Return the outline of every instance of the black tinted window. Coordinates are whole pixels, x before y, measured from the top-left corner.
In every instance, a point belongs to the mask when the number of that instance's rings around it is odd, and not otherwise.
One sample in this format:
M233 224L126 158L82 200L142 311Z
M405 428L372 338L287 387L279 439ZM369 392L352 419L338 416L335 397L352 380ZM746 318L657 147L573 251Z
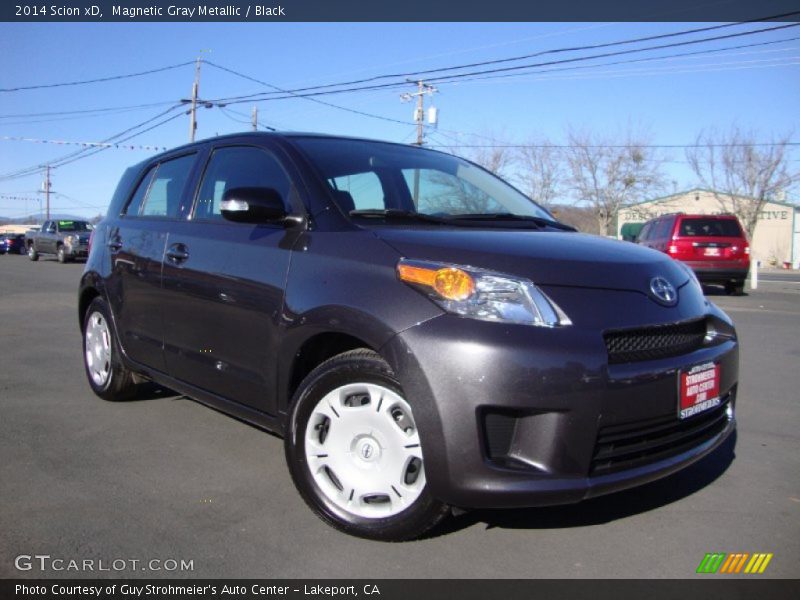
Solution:
M685 218L681 222L679 235L683 237L703 236L718 237L741 237L741 230L738 221L731 219L697 218Z
M220 203L225 192L230 189L242 187L252 187L271 188L278 191L289 209L288 200L291 188L291 181L277 159L263 149L250 147L227 147L214 151L204 174L193 212L193 219L221 219Z
M176 218L180 215L181 211L180 201L194 161L195 155L189 155L161 163L156 169L141 211L142 216L156 216Z
M663 239L669 237L673 223L672 218L663 218L654 225L652 229L652 233L650 237L654 239Z

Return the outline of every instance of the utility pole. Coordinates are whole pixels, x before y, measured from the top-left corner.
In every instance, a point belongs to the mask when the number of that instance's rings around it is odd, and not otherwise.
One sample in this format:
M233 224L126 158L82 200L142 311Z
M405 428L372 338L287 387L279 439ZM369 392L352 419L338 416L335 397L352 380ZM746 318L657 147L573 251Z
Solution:
M415 96L417 101L416 107L414 115L414 119L417 125L417 137L415 145L422 146L424 142L424 120L425 116L424 107L424 96L433 94L438 91L433 85L427 84L421 80L416 82L419 91L412 93L405 93L401 95L401 100L406 101L411 101Z
M252 125L253 131L257 131L258 129L258 109L256 105L254 105L252 109Z
M43 191L45 195L46 205L46 215L45 220L50 220L50 195L51 191L50 170L51 168L49 164L45 166L45 178L43 184Z
M198 97L199 87L200 71L202 60L200 56L197 57L195 68L195 76L192 88L190 115L190 129L189 138L190 142L194 142L197 125L196 120L196 113Z
M424 107L424 97L426 94L431 95L438 90L432 85L426 84L423 80L416 81L418 91L414 93L405 93L401 95L401 100L405 102L410 101L415 97L417 101L414 116L417 127L417 137L415 145L422 147L424 141L424 120L425 116ZM414 175L412 196L415 206L419 206L420 176L420 170L415 168Z

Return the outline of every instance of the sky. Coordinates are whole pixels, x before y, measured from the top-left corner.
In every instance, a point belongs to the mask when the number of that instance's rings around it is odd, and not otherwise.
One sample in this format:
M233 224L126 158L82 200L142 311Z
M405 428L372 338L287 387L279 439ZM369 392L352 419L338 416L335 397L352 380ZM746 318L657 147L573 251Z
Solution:
M710 25L697 23L0 23L0 89L75 81L137 72L192 61L199 57L284 89L500 59L552 49L603 43L685 30ZM764 141L793 131L800 140L800 38L799 28L563 66L587 65L583 69L441 84L431 101L439 109L439 128L429 131L425 143L432 146L499 142L520 144L543 136L562 144L569 126L612 136L630 129L647 132L651 144L692 144L700 131L736 126L757 132ZM18 217L40 211L42 173L8 180L4 175L59 158L81 147L9 139L97 142L155 117L192 93L193 64L151 75L75 86L0 92L0 217ZM338 106L383 117L375 118L297 98L257 103L260 123L279 129L341 134L404 142L414 141L413 106L400 100L401 92L416 90L410 83L407 89L381 89L319 97ZM157 153L154 149L110 149L52 170L52 211L89 217L104 212L118 180L127 167ZM250 129L251 101L198 111L198 139ZM200 98L208 100L269 91L263 86L204 63L200 77ZM170 148L188 142L190 118L177 108L152 124L176 114L177 118L132 139L125 144ZM688 189L696 184L681 149L665 150L665 169L676 190ZM608 62L780 40L775 44L665 60L616 65ZM62 114L66 111L136 106L144 103L158 106L85 114ZM764 24L749 24L700 36L764 28ZM800 152L795 152L791 164L800 165Z

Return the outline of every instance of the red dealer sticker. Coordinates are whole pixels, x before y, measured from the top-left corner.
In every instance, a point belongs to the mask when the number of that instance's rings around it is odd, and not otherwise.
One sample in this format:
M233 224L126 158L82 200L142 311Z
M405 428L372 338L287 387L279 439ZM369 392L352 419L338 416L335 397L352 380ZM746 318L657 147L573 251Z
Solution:
M681 420L717 406L720 404L720 365L710 362L698 365L680 373L680 395L679 416Z

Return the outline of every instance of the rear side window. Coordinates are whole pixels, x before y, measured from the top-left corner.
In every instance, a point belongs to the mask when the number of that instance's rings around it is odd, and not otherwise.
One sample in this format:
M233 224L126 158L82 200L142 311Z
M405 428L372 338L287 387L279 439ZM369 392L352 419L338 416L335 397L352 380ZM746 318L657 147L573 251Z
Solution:
M189 178L190 172L195 159L195 155L189 155L160 163L156 170L145 199L140 214L144 216L150 216L176 218L180 215L181 209L180 203L184 188Z
M246 147L227 147L215 150L206 168L193 211L193 219L208 220L223 220L220 210L220 204L224 194L227 190L240 187L258 187L277 189L287 205L292 185L289 177L276 158L262 148Z
M659 221L653 225L651 238L656 239L664 239L669 237L671 233L672 226L673 220L670 218L664 218Z
M641 241L647 240L649 237L649 233L652 228L652 222L647 222L643 227L637 239Z
M741 237L742 233L738 221L731 219L697 218L687 218L682 220L679 230L679 236L684 237Z

